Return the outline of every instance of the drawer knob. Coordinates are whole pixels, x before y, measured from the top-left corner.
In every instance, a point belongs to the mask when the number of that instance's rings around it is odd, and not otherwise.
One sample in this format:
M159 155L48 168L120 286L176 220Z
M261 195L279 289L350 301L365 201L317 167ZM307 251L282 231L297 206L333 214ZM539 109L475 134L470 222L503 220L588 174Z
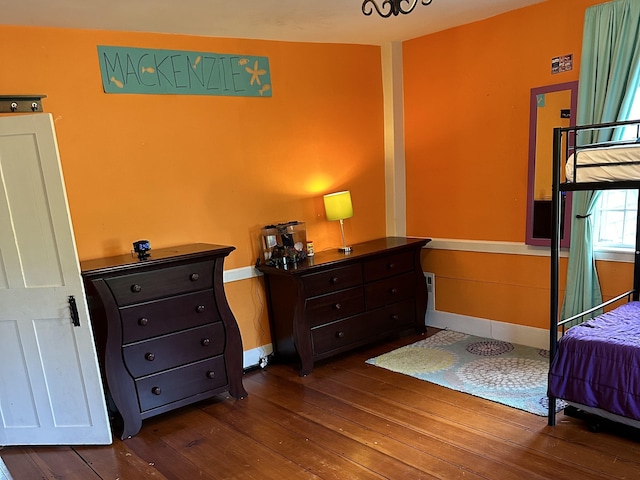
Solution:
M399 320L399 315L395 314L392 314L391 317L391 319L395 321Z
M199 313L201 313L205 311L205 306L203 305L198 305L196 308L196 312Z
M398 293L398 289L394 287L395 288L390 289L390 294L394 295Z
M340 310L342 307L343 306L339 303L336 303L334 306L334 307L336 310Z
M135 284L131 286L131 291L134 293L139 293L142 289L141 285L137 284Z
M144 318L140 318L138 322L139 325L145 327L143 326L147 326L149 321L148 318L142 317Z
M207 371L206 376L208 377L206 378L213 379L215 376L215 372L213 371Z
M160 395L162 392L161 388L157 386L156 386L152 388L151 391L154 395Z
M331 284L337 284L339 280L338 277L332 277L330 281Z
M190 276L190 280L193 282L197 281L199 278L199 274L197 273L192 273Z
M397 266L393 263L389 263L387 266L388 269L391 270L395 268Z
M201 340L201 344L202 346L206 346L210 345L210 340L209 338L205 338Z
M145 359L148 361L154 361L155 359L155 354L150 352L145 354Z
M344 338L345 334L343 331L340 331L336 333L336 337L342 339L340 338Z

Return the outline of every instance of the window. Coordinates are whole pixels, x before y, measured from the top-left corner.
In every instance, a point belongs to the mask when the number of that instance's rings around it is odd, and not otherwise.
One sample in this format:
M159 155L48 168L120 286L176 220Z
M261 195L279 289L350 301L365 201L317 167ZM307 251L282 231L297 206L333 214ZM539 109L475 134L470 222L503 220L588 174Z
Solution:
M595 209L594 222L594 231L595 249L605 249L616 248L635 249L638 190L603 190L601 194ZM629 119L640 119L640 87L636 92ZM638 138L634 127L624 134L622 138Z
M601 194L594 218L596 248L600 249L609 248L635 248L638 190L605 190Z

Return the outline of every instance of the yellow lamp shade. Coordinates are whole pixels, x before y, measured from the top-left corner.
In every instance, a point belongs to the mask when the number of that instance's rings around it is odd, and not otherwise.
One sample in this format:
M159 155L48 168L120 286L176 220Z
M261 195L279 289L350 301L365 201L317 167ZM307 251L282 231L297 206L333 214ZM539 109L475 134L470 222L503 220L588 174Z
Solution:
M327 220L331 221L349 218L353 217L353 209L351 199L350 191L342 191L335 193L324 195L324 202Z

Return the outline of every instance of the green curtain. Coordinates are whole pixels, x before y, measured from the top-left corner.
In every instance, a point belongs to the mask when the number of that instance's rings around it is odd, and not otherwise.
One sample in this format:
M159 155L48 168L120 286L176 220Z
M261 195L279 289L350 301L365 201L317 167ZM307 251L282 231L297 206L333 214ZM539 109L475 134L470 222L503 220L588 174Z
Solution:
M587 8L585 15L578 98L577 125L583 125L610 122L628 119L635 93L640 81L640 0L618 0ZM592 216L600 191L573 192L571 237L566 289L561 315L563 320L603 302L596 269L593 247ZM595 135L582 134L577 140L578 144L610 140L622 133L611 130Z

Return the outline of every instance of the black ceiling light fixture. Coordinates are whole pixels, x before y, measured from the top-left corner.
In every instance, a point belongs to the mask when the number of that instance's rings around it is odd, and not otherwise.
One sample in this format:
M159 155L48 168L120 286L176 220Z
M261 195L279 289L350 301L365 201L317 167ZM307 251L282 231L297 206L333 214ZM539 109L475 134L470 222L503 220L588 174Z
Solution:
M375 0L365 0L362 5L362 12L368 16L372 14L374 10L382 17L387 18L392 15L396 16L399 14L407 14L413 11L419 0L384 0L380 7ZM432 0L420 0L422 5L428 5L432 3ZM408 5L404 8L403 8L404 4Z

